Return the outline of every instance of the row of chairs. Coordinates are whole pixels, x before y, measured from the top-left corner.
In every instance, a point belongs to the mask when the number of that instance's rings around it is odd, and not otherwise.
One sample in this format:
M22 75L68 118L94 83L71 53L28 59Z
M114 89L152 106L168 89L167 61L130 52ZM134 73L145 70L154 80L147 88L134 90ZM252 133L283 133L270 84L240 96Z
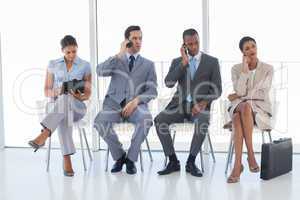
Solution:
M80 143L83 166L85 171L87 170L86 158L84 150L86 149L91 163L93 159L92 153L87 139L86 131L86 127L90 125L89 123L91 120L85 117L81 120L75 123L74 122L74 127L79 134ZM183 123L175 123L170 126L170 130L172 137L173 145L175 142L176 134L178 129L182 130L184 128L188 127L188 130L193 130L194 124L193 122L187 122ZM233 134L232 127L223 127L229 130L231 134L227 156L226 160L225 173L227 173L229 166L232 162L233 155L234 151L233 138ZM51 136L48 141L48 144L46 160L46 171L48 172L50 167L51 149L52 149L51 144ZM215 164L216 160L214 151L209 131L207 133L207 140L209 148L209 152ZM261 130L262 138L263 143L265 143L264 134L268 133L269 140L272 142L271 129L267 129L265 130ZM226 112L228 102L225 102L222 107L221 112L225 116L224 121L229 120L228 117L227 110ZM129 128L134 125L126 122L124 123L119 123L114 125L114 128L118 130L121 129L121 126L125 126ZM150 161L153 162L153 158L148 140L146 136L145 141ZM37 101L38 108L44 109L49 107L46 105L50 102L44 101ZM109 170L108 169L109 157L110 152L107 147L106 152L105 171ZM203 173L204 171L203 150L201 148L200 153L200 159L201 169ZM140 151L139 157L140 163L141 171L144 172L143 159L143 155L141 149ZM46 112L39 112L39 119L40 121ZM164 163L166 166L167 162L167 158L166 156ZM48 109L46 109L47 114Z

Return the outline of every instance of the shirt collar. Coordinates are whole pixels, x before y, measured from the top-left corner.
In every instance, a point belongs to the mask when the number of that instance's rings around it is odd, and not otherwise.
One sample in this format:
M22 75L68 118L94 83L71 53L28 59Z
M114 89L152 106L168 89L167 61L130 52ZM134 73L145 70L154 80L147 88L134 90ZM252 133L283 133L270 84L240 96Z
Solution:
M200 60L202 53L200 50L197 55L196 53L195 57L194 55L193 57L196 58L197 61L201 61ZM189 59L189 61L192 57L191 55L188 55Z
M80 62L80 58L77 56L76 56L73 62L74 64L78 65ZM65 61L64 57L62 57L58 59L57 62L65 62Z
M126 56L128 60L130 60L130 56L133 55L135 59L136 60L139 55L138 53L132 54L128 54L130 53L126 52Z

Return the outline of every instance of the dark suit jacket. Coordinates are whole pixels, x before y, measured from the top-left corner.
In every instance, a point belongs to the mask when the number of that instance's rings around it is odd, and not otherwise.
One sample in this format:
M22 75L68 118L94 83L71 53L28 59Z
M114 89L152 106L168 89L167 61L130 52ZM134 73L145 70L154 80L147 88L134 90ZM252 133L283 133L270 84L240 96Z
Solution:
M183 103L186 99L188 94L191 94L194 103L198 103L202 100L208 101L208 105L206 109L210 111L211 102L221 96L222 88L220 70L218 59L204 53L202 53L199 65L194 77L192 81L190 73L189 66L182 66L182 57L177 58L172 61L171 66L165 80L166 87L173 88L177 82L177 90L173 97L171 101L168 105L166 109L170 109L174 108Z

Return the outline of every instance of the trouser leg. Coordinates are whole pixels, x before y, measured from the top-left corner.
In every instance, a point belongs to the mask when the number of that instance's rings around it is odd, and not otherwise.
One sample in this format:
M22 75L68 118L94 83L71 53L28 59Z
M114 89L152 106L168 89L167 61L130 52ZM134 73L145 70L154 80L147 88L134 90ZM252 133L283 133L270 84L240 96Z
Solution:
M153 124L151 114L145 104L142 104L138 106L138 107L132 114L129 118L128 121L134 123L135 125L135 130L132 137L130 146L128 150L128 154L127 157L132 161L136 162L140 151L141 145L147 136L149 131L149 130Z

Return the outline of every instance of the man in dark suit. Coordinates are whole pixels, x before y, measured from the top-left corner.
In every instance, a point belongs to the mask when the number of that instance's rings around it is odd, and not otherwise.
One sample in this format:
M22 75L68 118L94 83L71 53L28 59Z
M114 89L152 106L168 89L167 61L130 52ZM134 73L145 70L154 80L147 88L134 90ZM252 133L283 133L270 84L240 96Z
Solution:
M199 50L199 37L197 31L193 29L188 29L183 32L183 39L184 43L181 48L181 57L174 59L165 80L166 87L173 88L177 82L177 90L171 101L167 106L154 120L158 136L163 147L165 155L169 158L169 162L165 168L157 173L160 175L165 175L176 171L180 171L180 164L175 153L175 151L169 129L169 125L173 123L182 123L186 121L191 121L195 123L195 129L190 148L190 153L186 165L186 171L192 175L200 178L203 174L195 164L195 158L199 152L206 135L209 124L211 102L220 96L222 91L220 70L219 67L218 59L215 58L204 53Z

